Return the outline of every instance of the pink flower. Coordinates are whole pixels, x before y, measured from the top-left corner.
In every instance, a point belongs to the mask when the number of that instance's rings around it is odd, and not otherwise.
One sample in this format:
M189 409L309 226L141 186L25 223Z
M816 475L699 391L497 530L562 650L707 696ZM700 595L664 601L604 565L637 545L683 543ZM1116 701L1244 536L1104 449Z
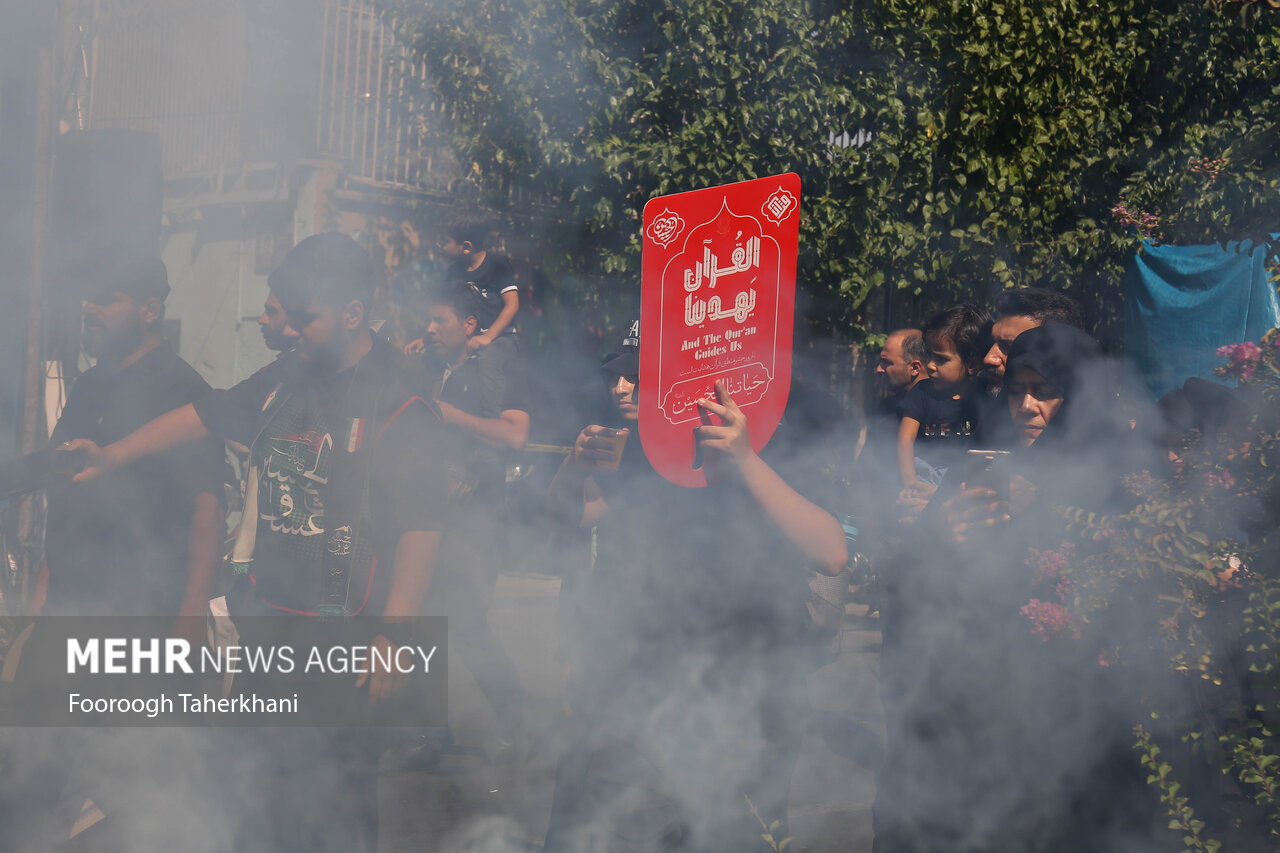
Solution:
M1044 602L1038 599L1032 599L1020 609L1020 613L1032 623L1032 633L1046 643L1053 637L1068 636L1073 639L1079 639L1081 632L1080 626L1063 605L1049 602Z
M1261 348L1255 343L1250 341L1218 347L1216 353L1219 357L1228 359L1234 364L1242 362L1250 362L1258 360L1262 354Z
M1064 543L1059 550L1049 550L1029 549L1029 563L1037 569L1033 579L1035 584L1052 588L1060 601L1064 602L1075 590L1074 584L1069 575L1069 565L1074 556L1074 544Z
M1110 667L1113 661L1112 656L1105 650L1099 652L1097 662L1100 667Z
M1150 239L1159 225L1159 219L1157 215L1140 210L1129 210L1126 204L1122 202L1112 208L1111 212L1124 226L1133 228L1144 237Z
M1232 489L1234 485L1234 479L1229 471L1224 471L1220 474L1213 472L1206 472L1205 479L1208 485L1212 487L1220 487L1226 490Z

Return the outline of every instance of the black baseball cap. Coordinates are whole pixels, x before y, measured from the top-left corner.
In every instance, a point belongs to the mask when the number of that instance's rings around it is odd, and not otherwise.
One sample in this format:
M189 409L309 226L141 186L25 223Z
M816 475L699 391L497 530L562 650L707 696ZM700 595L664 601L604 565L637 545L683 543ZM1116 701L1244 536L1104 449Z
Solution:
M88 300L114 292L124 293L139 301L155 297L163 301L170 294L170 286L165 266L159 258L154 256L141 256L131 253L104 256L98 265L82 273L77 279L76 288L81 298Z
M602 362L601 369L612 374L624 376L638 376L639 370L640 323L639 319L635 319L628 325L627 330L617 348L606 356Z

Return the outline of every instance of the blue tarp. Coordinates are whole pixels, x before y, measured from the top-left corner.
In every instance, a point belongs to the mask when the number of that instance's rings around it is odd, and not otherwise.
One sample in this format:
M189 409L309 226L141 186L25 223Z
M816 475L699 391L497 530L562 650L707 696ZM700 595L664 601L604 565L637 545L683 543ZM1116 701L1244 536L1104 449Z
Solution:
M1124 281L1125 305L1125 352L1143 375L1151 392L1157 397L1179 387L1191 376L1212 379L1214 368L1224 363L1216 354L1217 347L1261 338L1270 329L1280 325L1280 301L1266 269L1268 248L1245 241L1226 245L1188 246L1161 245L1149 242L1127 265Z

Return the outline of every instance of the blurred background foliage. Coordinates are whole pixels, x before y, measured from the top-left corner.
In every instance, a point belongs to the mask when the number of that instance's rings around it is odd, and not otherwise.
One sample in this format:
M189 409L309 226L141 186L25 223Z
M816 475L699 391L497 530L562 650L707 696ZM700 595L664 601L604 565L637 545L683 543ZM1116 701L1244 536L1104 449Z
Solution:
M1002 287L1037 285L1065 289L1086 303L1099 334L1114 344L1119 334L1120 272L1143 232L1169 243L1223 242L1280 230L1280 14L1273 0L1059 0L942 0L928 5L900 0L609 0L379 0L383 12L426 67L425 91L407 92L406 104L437 104L448 119L443 132L464 168L465 195L500 214L511 232L532 238L549 273L572 278L585 301L632 295L638 278L639 214L649 197L786 171L799 173L804 191L800 276L810 322L855 344L961 298L985 300Z

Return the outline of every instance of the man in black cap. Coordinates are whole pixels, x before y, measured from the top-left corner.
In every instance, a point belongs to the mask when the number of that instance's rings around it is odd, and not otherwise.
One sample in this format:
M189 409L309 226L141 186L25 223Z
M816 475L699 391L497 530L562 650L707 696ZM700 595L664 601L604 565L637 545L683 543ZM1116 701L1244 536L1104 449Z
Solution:
M195 645L204 643L208 602L223 533L223 453L221 444L206 440L134 461L83 485L61 482L47 488L46 554L31 602L32 613L51 617L84 616L153 617ZM197 800L200 739L149 730L136 734L95 727L28 739L13 760L16 778L26 778L23 792L6 792L5 831L15 850L50 849L50 831L65 834L73 816L61 813L61 803L78 810L87 797L107 818L104 826L89 831L99 836L117 829L145 848L205 850L201 827L184 821L198 819L182 807ZM108 445L161 414L201 397L210 387L174 350L161 334L165 300L170 290L165 269L159 258L108 258L83 287L83 350L97 362L74 383L51 438L53 447L84 440ZM161 748L168 757L163 767L147 763ZM153 816L159 807L170 809L170 820L158 822ZM181 760L191 762L182 774L172 770ZM20 679L45 676L49 673L27 672ZM37 630L58 620L37 621Z
M203 639L207 603L222 534L222 449L216 442L205 441L126 465L84 488L64 484L50 488L46 554L34 599L35 610L53 614L150 615L184 619L179 634ZM124 260L110 264L85 293L83 349L98 362L76 381L51 438L55 447L79 438L108 445L157 416L201 397L210 387L174 350L163 338L164 301L170 290L163 262L154 258L143 261Z

